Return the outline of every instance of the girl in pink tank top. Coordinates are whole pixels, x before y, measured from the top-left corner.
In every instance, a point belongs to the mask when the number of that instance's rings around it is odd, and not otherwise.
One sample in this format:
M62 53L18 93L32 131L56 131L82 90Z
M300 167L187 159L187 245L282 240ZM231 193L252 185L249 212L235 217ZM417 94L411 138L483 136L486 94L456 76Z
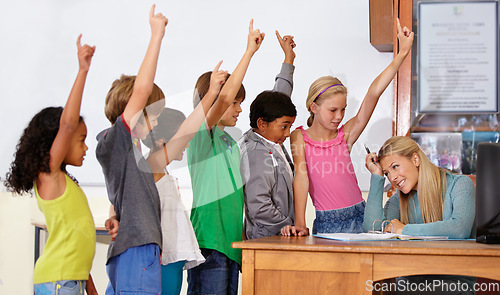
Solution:
M400 50L391 63L371 84L357 114L341 126L347 104L347 91L345 86L336 78L329 76L319 78L310 86L306 106L310 113L307 123L310 128L306 130L301 126L291 133L291 148L296 171L293 185L295 202L295 225L282 228L281 233L285 235L308 235L309 231L305 222L305 213L308 193L310 194L316 210L316 217L313 227L313 233L344 232L361 232L364 212L364 204L350 157L350 152L353 145L359 137L366 126L372 114L380 96L390 83L412 47L413 34L406 26L402 29L398 18L397 23L397 36L399 40Z

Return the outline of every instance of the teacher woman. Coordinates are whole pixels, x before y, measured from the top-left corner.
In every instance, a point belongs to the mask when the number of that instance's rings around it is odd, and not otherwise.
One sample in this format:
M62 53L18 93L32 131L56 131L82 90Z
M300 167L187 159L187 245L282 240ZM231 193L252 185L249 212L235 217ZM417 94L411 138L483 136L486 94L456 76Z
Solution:
M451 239L475 238L475 188L471 179L463 175L454 175L445 169L435 166L426 156L415 141L407 137L396 136L387 140L379 151L378 156L374 153L367 154L366 165L371 174L370 190L364 214L363 229L366 232L373 229L375 220L387 220L391 223L385 227L385 231L409 235L446 236ZM475 279L470 277L434 276L423 276L401 277L395 280L404 280L416 283L428 281L439 280L454 282L460 281L472 287ZM398 191L383 205L384 174ZM374 230L381 230L381 223L376 221ZM434 294L451 294L436 289ZM470 294L467 292L459 294Z

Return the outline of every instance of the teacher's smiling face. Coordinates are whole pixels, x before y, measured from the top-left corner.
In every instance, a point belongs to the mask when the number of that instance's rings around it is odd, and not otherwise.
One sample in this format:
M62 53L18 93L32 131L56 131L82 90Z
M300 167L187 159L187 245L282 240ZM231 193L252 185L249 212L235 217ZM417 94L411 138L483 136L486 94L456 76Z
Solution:
M419 168L420 160L418 154L414 153L410 158L403 156L395 154L389 155L384 157L380 160L380 164L382 168L382 172L386 175L391 184L397 188L405 194L408 194L412 189L416 191L417 190L419 174Z

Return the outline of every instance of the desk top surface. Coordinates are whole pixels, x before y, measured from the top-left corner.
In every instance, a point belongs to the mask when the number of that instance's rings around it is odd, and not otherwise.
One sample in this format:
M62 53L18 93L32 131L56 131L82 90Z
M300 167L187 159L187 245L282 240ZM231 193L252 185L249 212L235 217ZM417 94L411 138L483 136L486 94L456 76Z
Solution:
M46 224L42 222L38 222L32 221L31 224L36 227L42 228L43 229L47 229L47 225ZM104 225L100 226L96 225L96 227L95 225L96 231L105 232L103 231L107 232L108 231L105 227Z
M456 255L479 256L500 256L500 245L476 243L475 241L469 240L431 241L384 240L382 241L338 241L310 236L302 237L271 236L263 238L232 243L233 248L261 250L311 251L334 252L368 253L391 254L412 254L435 255Z

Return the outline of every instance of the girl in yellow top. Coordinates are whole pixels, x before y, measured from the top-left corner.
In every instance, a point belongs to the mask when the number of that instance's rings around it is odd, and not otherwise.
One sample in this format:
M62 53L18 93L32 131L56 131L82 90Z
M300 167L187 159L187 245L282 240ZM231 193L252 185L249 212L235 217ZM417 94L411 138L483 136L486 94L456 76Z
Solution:
M93 218L86 197L74 178L68 175L65 165L81 166L88 148L85 144L87 130L82 118L79 114L85 82L95 48L88 45L81 45L81 35L77 39L79 70L65 107L47 107L34 116L20 138L14 160L7 175L6 186L8 190L18 194L29 192L34 188L38 205L45 217L49 236L43 253L36 263L34 273L35 294L82 294L87 286L87 294L97 294L90 275L90 271L95 251L95 228Z

